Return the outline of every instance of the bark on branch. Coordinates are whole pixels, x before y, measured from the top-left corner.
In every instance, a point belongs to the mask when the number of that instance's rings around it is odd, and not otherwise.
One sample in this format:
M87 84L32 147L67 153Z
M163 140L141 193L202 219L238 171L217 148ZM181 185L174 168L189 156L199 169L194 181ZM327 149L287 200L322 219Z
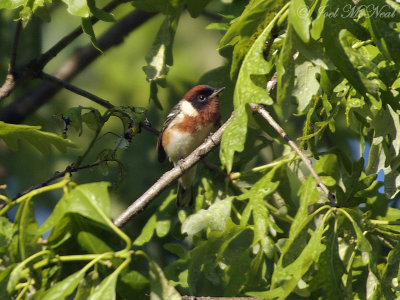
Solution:
M203 157L212 150L220 143L223 132L233 118L233 113L228 120L209 138L187 157L181 161L181 166L178 165L162 175L162 177L155 183L140 197L134 202L114 220L114 224L118 227L122 227L135 215L141 211L159 194L166 188L183 174L182 169L187 170L193 166Z
M0 111L0 120L9 123L21 123L25 118L51 99L63 86L49 82L42 82L38 87L28 94L18 99ZM155 15L154 13L150 13L139 10L135 10L119 21L98 39L98 46L104 52L114 46L121 44L127 35ZM102 54L91 45L78 50L53 76L64 81L69 81L81 72L97 58ZM41 70L37 70L37 76L41 76ZM14 84L11 80L8 84Z

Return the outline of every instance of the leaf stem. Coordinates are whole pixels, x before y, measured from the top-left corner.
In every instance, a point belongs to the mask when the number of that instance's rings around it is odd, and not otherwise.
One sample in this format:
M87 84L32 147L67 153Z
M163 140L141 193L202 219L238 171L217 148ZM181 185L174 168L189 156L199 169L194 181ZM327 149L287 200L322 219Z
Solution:
M281 26L286 19L288 15L289 10L288 9L290 5L291 2L287 2L277 14L277 16L281 15L277 21L277 26Z
M292 156L292 157L281 159L278 160L264 165L255 167L247 171L241 172L232 172L229 176L231 180L235 180L239 178L248 174L251 174L255 172L262 172L287 163L297 160L302 159L298 156ZM308 154L305 156L309 157L312 157L312 154Z
M375 225L400 225L400 221L394 221L384 220L380 220L370 219L369 222Z
M23 202L28 199L35 197L35 196L45 192L53 190L62 188L68 184L69 182L69 177L66 176L63 180L57 183L39 188L31 191L16 199L15 201L9 202L0 210L0 216L4 215L8 210L17 205Z
M91 260L92 261L81 270L86 270L91 266L98 261L102 259L109 259L113 258L115 253L113 252L105 252L107 253L97 254L92 254L76 255L58 256L48 260L43 260L33 265L33 269L36 270L40 269L50 264L60 262L83 261L87 261Z
M16 298L14 299L17 300L23 299L23 297L27 291L31 284L33 280L32 278L29 278L27 282L23 284L25 285L24 286L23 288Z
M253 111L258 113L270 124L272 128L280 134L283 139L285 139L288 144L297 154L301 159L314 178L318 187L320 187L327 196L330 201L331 206L336 206L335 197L323 183L318 175L315 170L314 170L310 161L307 157L299 148L290 138L280 125L275 121L269 113L262 105L258 104L250 103L250 107L251 107Z

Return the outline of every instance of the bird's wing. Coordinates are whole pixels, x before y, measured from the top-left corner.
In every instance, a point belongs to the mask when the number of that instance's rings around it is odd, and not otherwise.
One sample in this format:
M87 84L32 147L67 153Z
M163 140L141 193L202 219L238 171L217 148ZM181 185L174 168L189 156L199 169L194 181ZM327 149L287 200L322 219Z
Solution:
M180 103L177 103L171 110L166 119L164 123L161 131L159 135L157 144L158 160L159 162L163 162L164 161L166 157L166 153L165 150L162 145L162 138L164 131L169 125L174 118L180 113Z

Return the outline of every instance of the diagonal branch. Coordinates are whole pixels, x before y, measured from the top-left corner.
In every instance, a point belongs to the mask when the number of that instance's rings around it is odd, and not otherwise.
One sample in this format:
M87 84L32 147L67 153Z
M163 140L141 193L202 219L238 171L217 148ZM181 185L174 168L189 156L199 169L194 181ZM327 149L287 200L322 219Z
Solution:
M114 108L114 105L107 101L78 87L75 86L66 81L60 79L44 72L41 72L39 76L41 79L46 80L50 82L52 82L61 87L63 87L68 90L69 90L74 93L82 96L89 99L98 104L104 107L109 109Z
M228 120L208 139L195 150L187 157L181 161L181 164L176 166L169 171L163 174L161 178L155 183L140 197L134 202L114 220L114 224L118 227L122 227L135 215L141 211L159 194L173 182L183 175L182 169L187 170L196 164L203 157L216 147L220 143L223 132L232 120L233 113Z
M292 149L296 152L303 162L314 178L317 184L327 196L330 201L332 206L336 206L335 197L322 182L315 170L314 170L310 161L307 157L290 138L287 134L282 128L272 117L269 113L262 105L258 104L250 103L250 107L251 107L253 111L259 113L271 126L276 131L284 138Z
M62 87L49 82L43 82L35 89L30 93L18 99L0 111L0 120L10 123L19 123L51 99ZM112 27L98 39L98 45L104 52L114 46L121 44L126 36L131 32L140 26L156 14L150 13L139 10L135 10L122 19ZM91 45L77 51L61 68L57 70L54 76L63 81L69 81L81 72L97 58L102 54Z
M57 179L64 177L67 173L73 173L82 170L98 166L101 163L99 162L93 164L80 167L75 167L71 165L66 167L65 170L61 171L57 171L50 177L44 181L34 186L29 187L28 189L24 191L17 194L13 199L14 200L36 189L49 185L49 184Z
M48 62L52 59L71 43L74 40L83 33L82 27L80 26L64 37L47 51L40 55L39 57L32 60L17 73L15 65L16 55L16 51L18 43L18 37L23 23L19 20L17 24L10 62L10 68L5 81L0 88L0 100L6 98L15 89L19 82L21 82L25 80L34 78L36 74L40 72ZM128 2L128 0L113 0L103 8L104 11L109 12L116 8L120 4ZM94 24L99 20L95 17L91 17L92 24Z
M38 58L32 61L31 64L37 66L40 70L53 58L57 55L73 41L83 33L83 30L81 26L78 26L77 28L67 35L45 52ZM118 6L123 3L129 2L129 0L113 0L102 9L103 11L110 12ZM90 20L93 25L98 22L98 18L92 16Z
M41 72L39 75L40 78L46 80L66 89L76 94L84 97L108 109L118 109L108 101L93 94L74 85L68 82L51 75L44 72ZM159 135L159 131L152 127L151 123L146 119L138 125L151 133L158 136ZM129 118L131 117L128 114L125 115ZM123 113L122 111L119 112Z

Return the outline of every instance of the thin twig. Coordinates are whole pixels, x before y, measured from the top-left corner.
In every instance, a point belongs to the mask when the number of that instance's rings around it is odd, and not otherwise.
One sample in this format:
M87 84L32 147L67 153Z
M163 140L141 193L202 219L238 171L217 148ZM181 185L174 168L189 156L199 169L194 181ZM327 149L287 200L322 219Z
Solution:
M12 55L11 55L9 72L4 83L0 88L0 100L9 96L11 92L15 89L18 83L27 79L31 79L43 69L47 63L57 55L73 41L83 33L82 27L80 26L75 29L64 37L47 51L42 54L38 57L32 60L18 72L18 77L15 62L18 43L18 39L22 25L21 19L17 24L12 50ZM119 5L129 1L127 0L114 0L103 8L104 11L109 12L116 8ZM99 20L95 17L91 17L92 24L94 24Z
M223 132L233 118L233 113L230 118L209 138L189 155L189 156L182 160L180 164L163 174L161 178L156 182L140 197L135 201L114 220L114 224L119 227L123 226L135 215L146 207L153 199L173 182L183 175L183 170L188 170L194 165L203 157L212 150L220 143Z
M85 169L91 168L99 165L101 163L99 162L96 163L76 168L71 165L67 166L65 170L61 172L57 171L50 177L44 181L34 186L32 186L26 190L22 192L17 194L13 199L14 200L36 189L49 185L49 184L57 179L64 177L67 173L72 173Z
M62 87L48 82L43 82L31 92L21 98L16 100L9 105L3 108L0 112L0 120L9 123L20 123L29 115L33 113L53 97ZM150 13L139 10L136 10L119 21L98 39L98 45L104 52L114 46L119 45L128 34L140 26L156 14ZM55 72L54 76L61 80L69 81L82 71L98 57L102 54L91 45L90 45L79 50ZM40 71L37 75L40 75Z
M289 145L298 155L302 160L307 168L310 172L314 178L317 184L327 196L330 201L332 206L336 206L335 197L322 182L315 170L314 170L310 161L307 157L290 138L287 134L282 128L272 117L269 113L263 106L258 104L250 103L250 107L251 107L253 111L259 113L282 137L286 140Z
M68 90L72 92L88 99L108 109L116 109L117 107L112 104L108 101L93 94L74 85L64 80L62 80L56 77L51 75L44 72L41 72L39 76L43 79L54 83L59 86L63 87ZM140 123L140 128L143 128L148 131L158 136L159 135L159 131L152 127L149 121ZM127 114L126 114L129 119L131 117ZM122 111L119 112L123 113Z
M0 100L8 96L11 92L16 86L17 84L18 76L16 68L16 62L18 46L20 33L21 33L22 26L22 22L18 21L16 26L11 53L9 67L8 72L6 76L6 78L4 82L0 88Z
M31 65L36 65L40 70L53 58L57 55L73 41L83 33L82 27L79 26L59 41L48 50L41 55L35 60L31 62ZM128 0L114 0L105 6L102 10L108 12L110 12L120 5L120 4L128 2ZM93 26L99 20L95 17L91 17L90 20Z
M113 105L109 102L93 94L73 85L68 82L51 75L44 72L41 72L39 76L42 79L47 80L56 84L64 88L73 92L74 93L82 96L93 101L98 104L104 107L109 109L114 108L114 105Z

